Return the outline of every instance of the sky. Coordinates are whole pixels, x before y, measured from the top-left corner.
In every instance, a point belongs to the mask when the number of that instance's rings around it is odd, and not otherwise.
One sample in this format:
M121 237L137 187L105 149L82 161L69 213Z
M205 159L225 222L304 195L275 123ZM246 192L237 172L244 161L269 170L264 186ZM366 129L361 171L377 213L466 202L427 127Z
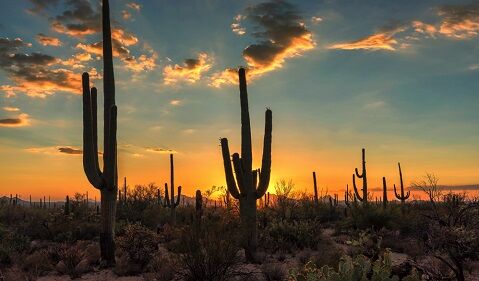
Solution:
M399 1L369 0L281 1L204 0L172 1L110 0L118 114L119 178L127 177L128 185L169 182L169 153L175 153L175 182L182 186L185 194L192 195L195 190L225 185L219 138L228 137L232 153L240 149L240 111L236 69L241 65L247 69L249 99L253 141L253 165L260 167L265 107L273 110L273 140L271 193L276 180L293 179L297 191L312 192L312 171L316 171L320 188L331 193L340 193L351 180L354 167L361 167L361 148L365 147L369 187L380 187L384 175L390 187L399 182L396 162L401 162L406 186L428 173L434 173L443 185L466 185L479 183L479 112L477 108L479 101L479 3L468 1ZM102 103L102 60L100 0L3 0L0 12L0 194L18 194L24 198L49 196L60 199L75 192L97 194L84 175L82 164L82 124L81 73L88 71L99 90L99 109ZM99 111L100 143L103 119Z

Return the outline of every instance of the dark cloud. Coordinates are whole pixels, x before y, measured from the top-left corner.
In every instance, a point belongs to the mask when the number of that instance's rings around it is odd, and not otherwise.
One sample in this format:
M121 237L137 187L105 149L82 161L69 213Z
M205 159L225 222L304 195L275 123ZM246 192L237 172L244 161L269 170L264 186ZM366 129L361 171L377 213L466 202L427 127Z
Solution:
M11 40L7 38L0 38L0 67L16 85L14 86L4 85L0 86L0 89L7 93L7 95L13 95L17 92L24 92L31 96L43 96L51 94L55 91L65 91L79 93L81 88L80 74L67 69L57 68L62 61L52 56L35 52L30 54L20 53L20 48L25 47L30 47L30 44L26 44L20 39Z
M285 59L280 57L291 48L306 49L311 48L315 45L311 37L311 33L304 24L302 18L294 5L282 0L278 0L259 4L246 9L246 17L254 26L257 31L253 32L252 36L259 39L260 41L245 48L243 54L252 64L266 67L275 63L275 59Z
M461 39L465 39L474 37L478 35L479 29L479 4L474 3L467 5L444 5L438 8L438 15L442 17L442 21L439 28L439 33L447 36Z
M84 152L80 149L76 149L71 147L58 147L58 151L61 153L67 154L71 154L76 155L81 154Z
M312 37L312 33L307 28L301 15L294 5L282 0L274 0L258 4L247 8L244 15L237 15L233 24L232 23L233 32L242 35L246 33L246 28L240 24L241 21L247 21L253 26L247 30L255 30L249 34L258 40L244 49L242 54L247 63L247 74L250 79L263 75L265 73L281 68L287 59L301 55L306 51L314 48L316 44ZM228 83L236 83L237 78L232 77L231 67L219 73L215 73L212 77L210 85L215 87L219 87L223 84Z
M0 119L0 127L23 127L28 126L30 125L29 116L28 114L20 114L18 117L14 118L10 118Z
M49 8L55 6L59 3L59 0L30 0L30 2L34 5L33 8L32 8L28 10L34 13L37 13Z
M101 30L101 16L100 7L98 4L94 7L88 0L67 0L66 4L68 8L61 14L53 18L51 25L55 31L73 36L82 36L96 33Z
M62 45L62 43L60 40L60 39L54 37L48 36L42 33L39 33L36 37L37 41L42 45L45 46L53 46L57 47Z
M19 118L9 118L5 119L0 119L0 124L5 125L10 125L21 124L22 120Z

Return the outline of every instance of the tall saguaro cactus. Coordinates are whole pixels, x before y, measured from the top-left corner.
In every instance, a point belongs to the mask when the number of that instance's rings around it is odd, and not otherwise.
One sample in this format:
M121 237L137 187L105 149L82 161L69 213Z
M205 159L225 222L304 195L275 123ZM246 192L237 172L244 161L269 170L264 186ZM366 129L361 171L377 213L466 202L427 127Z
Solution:
M405 195L404 190L403 180L401 166L399 162L398 161L398 165L400 180L400 194L398 194L395 183L393 186L394 186L394 192L397 199L401 201L401 207L403 212L404 212L404 208L405 202L410 196L410 191L408 191Z
M178 193L176 203L175 201L175 197L174 188L175 190L174 181L174 165L173 154L170 154L170 184L171 194L169 194L168 189L168 185L169 184L165 183L165 199L163 205L165 207L171 208L170 209L173 222L175 221L176 217L176 207L179 205L181 196L181 191L182 187L178 185ZM170 198L171 195L171 200Z
M104 141L103 164L103 171L101 171L98 161L97 116L97 88L90 88L89 77L88 73L84 73L82 77L83 92L83 165L85 173L90 183L101 192L101 220L102 224L100 236L100 240L101 256L106 265L111 265L115 263L114 254L115 247L114 238L114 234L116 210L116 198L118 189L117 182L118 177L117 172L117 143L116 139L117 125L117 108L115 104L115 89L113 65L112 46L109 7L109 0L102 0L103 54L104 72L103 76L104 96Z
M318 193L316 177L316 174L313 170L313 180L314 196L314 202L317 206L319 203Z
M353 186L355 194L357 199L363 203L363 205L367 205L368 201L367 177L366 168L365 154L365 150L363 147L362 152L362 171L361 175L356 167L355 169L355 173L353 173L352 178ZM362 193L363 195L361 196L356 185L356 176L364 181L363 182Z
M240 215L243 232L243 247L245 248L246 258L250 261L254 261L257 245L257 230L256 215L257 211L256 200L261 198L267 191L270 179L271 163L272 121L272 111L268 108L265 113L265 128L263 149L262 164L261 170L252 170L252 153L251 132L245 69L239 68L239 81L241 112L241 156L237 153L232 154L232 160L236 177L236 181L234 178L227 138L222 138L221 143L225 174L228 189L232 197L240 201Z
M386 209L387 207L388 202L387 193L387 187L386 178L384 177L382 178L383 184L383 197L382 201L383 205L383 209Z

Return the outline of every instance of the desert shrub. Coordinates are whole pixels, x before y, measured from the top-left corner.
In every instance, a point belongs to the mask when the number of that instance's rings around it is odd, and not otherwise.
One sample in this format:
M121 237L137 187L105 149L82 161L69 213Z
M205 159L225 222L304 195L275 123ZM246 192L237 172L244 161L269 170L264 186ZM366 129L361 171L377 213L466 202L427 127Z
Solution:
M339 280L350 281L399 281L399 277L391 275L392 267L390 258L388 252L385 252L379 259L373 262L366 257L361 255L354 258L347 256L342 257L337 270L328 266L324 266L319 268L311 262L308 263L298 270L294 269L290 271L289 281L335 281ZM403 280L412 281L421 280L416 272L412 272L408 277L403 278Z
M261 269L265 280L268 281L282 281L286 280L287 276L287 272L281 263L267 263L262 265Z
M157 252L152 259L148 266L148 270L151 272L155 280L174 280L175 276L175 271L176 271L174 262L171 258L161 255Z
M192 280L203 281L218 281L229 280L245 274L239 268L241 260L238 254L239 248L234 241L239 241L235 231L221 224L211 225L204 227L201 230L190 228L184 231L181 236L180 243L182 248L177 261L183 267L176 272L186 281Z
M335 268L337 268L342 256L344 255L343 251L334 244L334 242L328 239L325 239L320 242L318 246L317 253L311 256L310 259L317 267L328 266ZM304 265L308 262L303 262Z
M385 232L378 232L371 229L368 230L361 230L353 235L351 240L346 241L346 244L351 246L351 254L354 256L359 255L363 255L375 259L378 257L382 250L382 240Z
M0 228L0 267L9 265L12 263L12 259L25 251L29 248L30 242L28 237L14 233L14 232L5 228Z
M351 216L346 219L342 225L343 228L366 229L372 228L378 230L384 228L390 228L393 219L397 219L396 213L390 209L383 210L382 207L372 205L362 206L356 205L358 206L352 205L350 211Z
M49 254L46 249L42 249L31 254L25 257L22 265L22 269L27 272L33 277L37 277L42 276L53 269L53 266L49 258Z
M89 265L84 256L83 248L85 247L85 243L78 242L74 244L63 244L59 249L59 256L60 260L56 266L57 271L62 274L68 274L72 279L81 277L81 275L87 271Z
M125 227L124 234L117 238L117 245L118 249L126 253L128 258L128 261L137 265L141 268L143 268L148 264L156 250L158 249L158 236L153 232L147 228L138 224L132 224Z
M316 249L317 245L321 239L319 223L315 221L294 221L280 220L271 222L265 229L260 232L260 245L266 249L274 251L284 251L291 252L295 250L307 248Z

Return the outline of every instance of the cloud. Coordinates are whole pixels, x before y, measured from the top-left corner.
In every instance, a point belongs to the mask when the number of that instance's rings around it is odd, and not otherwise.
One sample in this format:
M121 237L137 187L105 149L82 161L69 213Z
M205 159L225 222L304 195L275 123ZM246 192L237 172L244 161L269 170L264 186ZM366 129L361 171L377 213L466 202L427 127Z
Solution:
M132 14L127 10L123 10L122 13L122 18L126 20L128 20L132 18Z
M1 85L0 90L4 91L8 96L12 96L19 92L23 92L30 96L44 97L59 91L69 92L79 94L81 87L81 73L76 73L61 66L64 61L49 55L38 53L25 54L20 52L20 48L32 46L27 44L18 38L13 40L6 38L0 38L0 68L6 72L8 77L16 85ZM93 73L97 72L93 69Z
M40 12L48 8L55 6L59 3L59 0L30 0L30 1L34 6L34 7L27 10L35 14Z
M327 48L331 49L352 50L359 50L382 51L395 51L399 43L394 36L400 33L405 31L408 27L400 26L402 27L384 28L386 29L379 32L355 41L349 42L333 44Z
M324 20L320 17L318 16L314 16L312 17L311 18L311 22L314 24L318 24Z
M36 147L28 148L24 149L28 152L33 153L56 155L72 155L74 156L83 154L83 151L79 148L74 147L70 146L54 146L50 147Z
M308 30L295 6L283 0L275 0L251 6L247 8L241 20L246 20L252 25L252 29L257 31L251 33L251 35L258 40L244 49L242 54L247 63L248 73L250 80L259 77L265 73L281 68L287 59L301 55L306 51L313 49L317 43L313 39L312 33ZM224 71L214 74L210 85L218 87L226 83L237 82L234 80L230 79L231 68Z
M41 33L39 33L36 37L37 40L41 45L46 46L53 46L58 47L62 45L63 44L60 40L60 39L54 37L50 37Z
M22 114L15 118L10 118L0 119L0 127L23 127L30 126L30 124L29 115L24 113Z
M212 65L212 59L205 53L200 53L197 59L186 59L182 65L174 64L176 65L169 65L165 66L163 70L164 82L165 85L172 85L181 82L194 83L200 79L201 79L202 75L210 69Z
M383 108L387 106L387 103L383 101L377 101L369 103L364 106L365 109L378 109Z
M16 112L20 111L20 109L16 107L3 107L3 111L4 110L8 112Z
M235 15L233 23L231 25L232 32L240 36L245 34L247 29L241 26L241 21L245 19L246 17L240 14L236 16Z
M181 105L182 103L182 101L180 100L171 100L170 103L170 105L177 106Z
M140 11L141 7L141 5L137 3L133 2L131 2L127 4L127 8L128 7L134 10L139 11Z
M177 153L177 151L170 149L163 148L159 147L149 147L145 149L147 150L146 151L155 153L164 154L173 154Z
M137 3L132 2L125 5L127 6L125 7L129 8L122 11L122 15L123 19L128 20L132 19L132 13L127 9L133 10L137 12L139 12L141 9L141 5Z
M460 39L469 39L474 37L478 35L479 29L479 4L470 4L468 5L445 5L438 8L438 14L441 18L441 22L438 31L441 34L450 37Z
M97 33L101 30L101 16L99 4L94 8L88 0L67 0L66 3L68 8L61 14L52 18L51 23L52 28L54 31L74 37L80 37Z

